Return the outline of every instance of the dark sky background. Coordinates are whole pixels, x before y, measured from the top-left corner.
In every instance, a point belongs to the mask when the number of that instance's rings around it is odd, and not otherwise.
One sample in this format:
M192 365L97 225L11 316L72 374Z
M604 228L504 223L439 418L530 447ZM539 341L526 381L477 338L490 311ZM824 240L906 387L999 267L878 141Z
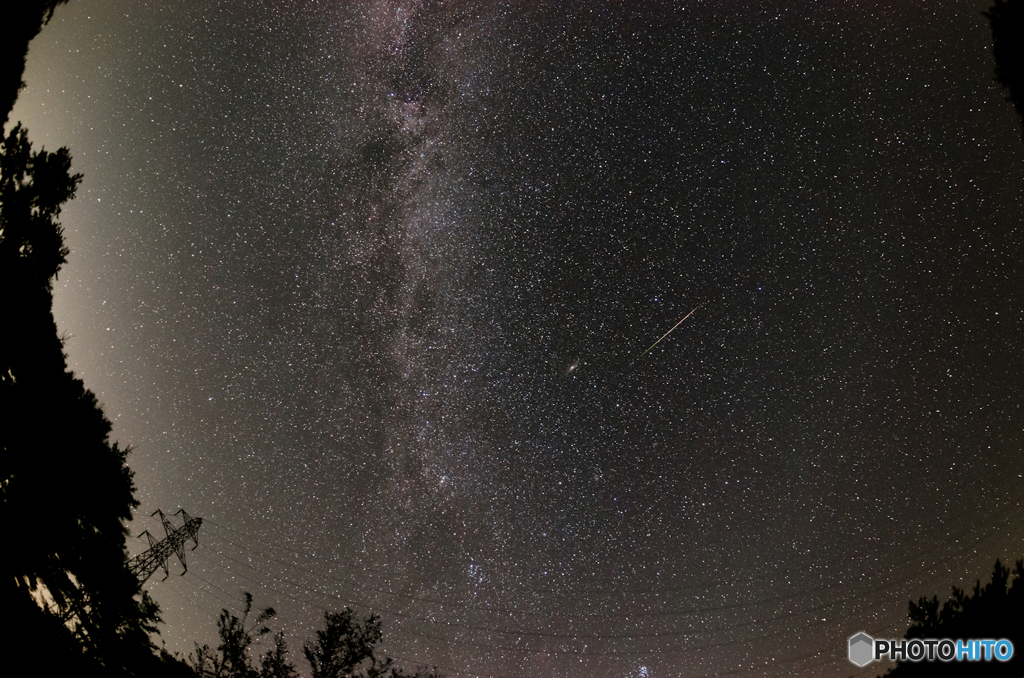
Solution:
M276 609L296 659L326 610L348 605L382 615L386 651L406 667L434 663L451 676L646 678L709 675L876 675L845 659L850 635L902 636L908 600L987 578L994 560L1024 557L1024 226L1024 150L1019 119L994 80L985 2L468 2L461 1L263 2L72 0L32 44L24 91L10 121L24 120L37 147L69 146L85 181L63 218L72 255L56 286L55 311L75 370L100 397L122 443L130 443L141 503L129 548L138 554L157 508L206 518L186 576L146 584L163 608L167 647L188 652L193 640L214 644L217 610L241 605L244 590ZM697 311L646 355L645 350L695 307Z

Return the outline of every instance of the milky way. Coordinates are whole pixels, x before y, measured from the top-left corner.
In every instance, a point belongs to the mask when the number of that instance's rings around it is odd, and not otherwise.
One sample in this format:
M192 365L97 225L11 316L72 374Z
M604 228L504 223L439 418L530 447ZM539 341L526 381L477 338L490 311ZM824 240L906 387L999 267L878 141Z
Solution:
M984 2L932 8L912 3L548 3L391 1L350 3L107 3L72 0L34 42L18 108L38 145L68 145L86 182L64 219L72 261L57 283L55 308L75 369L100 396L122 442L131 444L141 505L132 531L154 527L147 514L181 508L206 520L186 576L146 584L164 610L163 639L176 651L214 640L216 613L252 590L258 605L273 605L295 655L326 610L348 605L381 614L387 651L404 666L435 664L452 676L849 675L845 639L859 631L892 638L905 631L906 601L986 576L994 560L1022 557L1024 277L1020 124L994 79Z

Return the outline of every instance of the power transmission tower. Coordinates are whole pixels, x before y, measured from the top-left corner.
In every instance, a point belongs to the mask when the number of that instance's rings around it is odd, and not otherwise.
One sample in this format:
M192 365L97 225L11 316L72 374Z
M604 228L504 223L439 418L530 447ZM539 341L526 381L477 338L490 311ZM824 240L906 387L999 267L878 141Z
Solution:
M184 569L183 574L187 571L184 546L186 541L190 539L194 542L193 550L198 547L197 534L202 522L202 518L192 518L182 509L173 515L182 514L185 522L182 527L176 528L159 509L151 515L159 514L167 536L158 541L147 531L142 532L148 537L150 548L128 561L129 570L138 577L140 585L150 578L159 566L165 570L165 580L169 575L168 558L176 554Z

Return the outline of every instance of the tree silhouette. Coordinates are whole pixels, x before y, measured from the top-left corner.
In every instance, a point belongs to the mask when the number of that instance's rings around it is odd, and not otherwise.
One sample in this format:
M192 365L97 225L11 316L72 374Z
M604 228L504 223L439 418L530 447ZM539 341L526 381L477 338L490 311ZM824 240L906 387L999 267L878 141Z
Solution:
M1024 124L1024 0L995 0L995 4L983 15L989 19L993 37L993 52L996 62L996 80L1009 90L1009 96Z
M355 620L351 609L345 608L341 613L325 613L325 627L317 632L316 644L304 646L304 654L312 669L312 678L339 678L352 675L355 668L367 661L370 669L378 676L390 666L390 659L380 660L374 655L374 648L382 636L379 618L371 615L361 623Z
M282 631L274 635L274 646L264 654L261 663L260 678L297 678L298 676L293 665L288 662L286 657L287 653L287 648Z
M952 596L940 607L937 595L930 599L922 597L917 603L909 602L910 625L904 638L996 639L1005 638L1010 640L1015 647L1013 659L1007 662L900 662L886 675L900 678L917 675L974 675L981 671L986 675L1019 678L1024 674L1024 560L1017 560L1014 571L1014 581L1009 585L1010 570L996 560L990 583L983 588L978 580L971 595L956 587L952 587Z
M325 612L325 627L317 632L316 644L304 646L304 654L312 669L312 678L442 678L435 671L431 672L421 669L411 676L394 667L392 658L379 657L376 652L376 646L382 638L380 618L372 614L361 622L355 619L353 611L347 607L338 613Z
M0 260L5 263L4 277L33 293L34 301L41 299L40 292L50 293L53 279L65 263L69 252L63 241L63 232L57 220L64 203L73 198L83 175L70 175L70 155L65 147L52 154L44 151L33 153L24 128L19 124L3 139L0 154Z
M297 675L293 666L286 660L287 650L283 634L275 635L275 646L263 656L262 666L258 672L254 667L249 656L253 640L271 632L266 623L276 615L273 608L264 608L250 624L248 619L252 609L253 596L245 592L245 607L240 618L223 608L217 623L220 640L216 653L212 652L208 646L197 646L192 663L195 673L203 678L292 678Z
M313 678L444 678L434 670L418 669L415 674L407 674L394 667L392 658L377 655L376 647L382 638L380 618L372 614L359 622L350 608L346 608L339 613L325 612L324 627L316 632L316 643L304 645L304 654L311 667ZM206 645L197 647L191 658L192 672L202 678L298 678L295 668L287 659L288 652L283 633L274 634L272 647L263 654L258 670L253 664L250 656L254 641L271 632L266 623L275 616L274 608L265 608L250 624L248 620L252 610L252 595L247 592L242 616L238 617L225 609L221 611L218 621L219 645L215 653Z
M22 78L25 66L29 43L40 31L52 16L57 5L65 4L68 0L21 0L9 3L4 9L4 17L0 25L0 102L0 109L6 122L20 90L24 85Z
M0 410L5 424L0 430L0 516L10 548L0 562L0 608L16 619L5 639L19 650L13 660L31 666L42 656L57 670L87 669L109 675L136 675L156 660L148 634L155 631L157 608L126 567L125 524L136 505L132 473L125 463L128 451L109 441L111 427L92 393L69 371L52 314L52 282L68 256L58 219L63 204L73 197L81 176L71 174L68 150L33 152L24 129L19 124L0 143L0 352Z

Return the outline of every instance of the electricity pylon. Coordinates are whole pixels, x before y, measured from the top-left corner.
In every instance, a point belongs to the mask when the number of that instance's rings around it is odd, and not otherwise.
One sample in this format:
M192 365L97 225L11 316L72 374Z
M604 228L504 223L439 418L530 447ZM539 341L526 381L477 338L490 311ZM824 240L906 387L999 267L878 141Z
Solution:
M167 536L158 541L147 531L142 532L148 537L150 548L128 561L129 570L138 577L140 585L150 578L159 566L165 570L165 581L169 574L168 560L172 554L177 556L184 569L183 574L187 571L184 544L190 538L194 543L193 550L198 547L197 534L202 522L202 518L192 518L182 509L173 515L182 514L185 522L182 527L176 528L159 509L151 515L159 514Z

